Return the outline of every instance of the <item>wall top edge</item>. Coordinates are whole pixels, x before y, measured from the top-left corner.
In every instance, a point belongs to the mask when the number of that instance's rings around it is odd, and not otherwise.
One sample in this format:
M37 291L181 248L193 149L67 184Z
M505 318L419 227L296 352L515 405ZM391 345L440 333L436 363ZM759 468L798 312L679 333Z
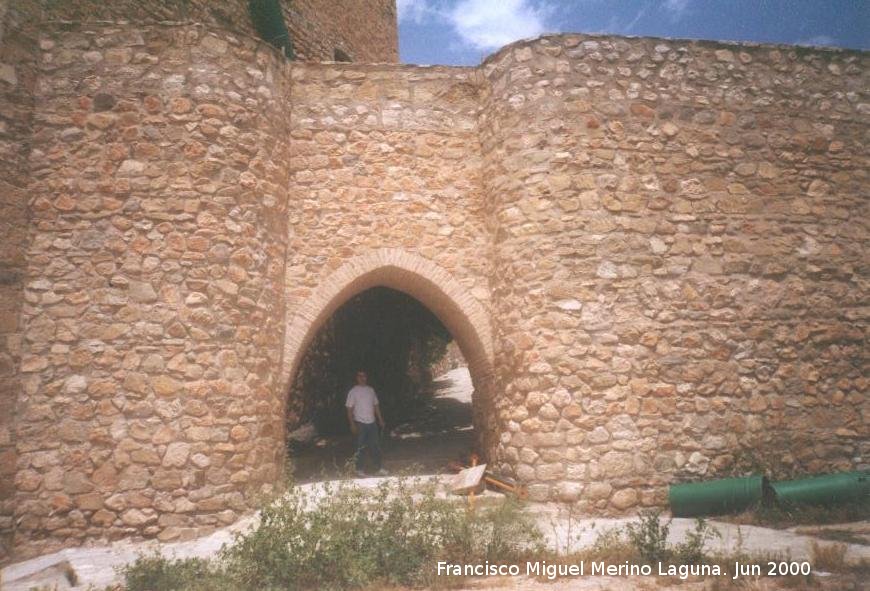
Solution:
M55 20L40 21L38 29L34 31L38 36L68 33L105 34L104 28L133 26L142 29L169 28L182 28L187 27L200 30L206 34L247 39L254 41L263 49L272 52L278 57L283 57L280 50L265 42L260 38L239 30L217 26L197 21L154 21L96 20L85 21ZM413 64L389 62L346 62L324 61L304 61L300 60L287 62L292 68L339 68L348 70L411 71L415 70L436 71L453 71L474 72L479 67L443 64Z
M837 55L849 54L862 57L870 56L870 50L865 50L825 46L812 46L742 41L698 39L673 37L636 36L576 32L547 34L536 37L517 40L500 48L482 60L481 66L485 66L501 59L506 55L519 48L550 44L554 41L561 42L571 40L577 40L577 45L586 41L611 42L638 42L679 44L697 47L715 49L727 49L744 51L765 51L774 50Z
M320 67L338 67L354 70L378 69L382 70L473 71L498 62L517 49L529 47L568 43L578 45L590 41L602 43L653 43L680 44L688 48L723 49L752 52L776 50L823 56L854 56L862 59L870 56L870 50L823 46L812 46L742 41L698 39L673 37L631 36L577 32L548 34L532 38L521 39L504 46L487 56L476 66L469 66L442 64L417 64L386 62L363 62L299 61L291 62L293 67L315 68ZM145 28L164 27L187 27L205 29L207 33L247 38L280 56L280 51L257 37L238 30L195 21L171 21L89 20L85 21L49 20L39 22L39 29L34 32L47 34L79 31L92 27L126 27L133 26Z
M376 70L380 72L387 71L394 71L398 72L407 71L446 72L461 72L470 74L478 70L478 66L467 66L430 64L417 64L366 62L344 62L322 61L317 62L309 61L297 61L292 63L292 68L316 70L317 69L339 69L349 71L365 71Z

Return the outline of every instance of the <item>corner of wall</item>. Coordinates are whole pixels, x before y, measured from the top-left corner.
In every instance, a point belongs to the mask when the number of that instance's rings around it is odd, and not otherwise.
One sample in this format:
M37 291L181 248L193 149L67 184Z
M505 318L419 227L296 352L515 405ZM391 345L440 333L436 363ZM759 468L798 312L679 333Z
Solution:
M36 73L36 44L23 25L24 17L4 0L0 4L0 563L10 557L14 522L14 493L17 458L14 424L21 384L18 372L21 353L22 334L20 320L26 265L26 253L29 225L28 209L29 159L33 103L33 91Z

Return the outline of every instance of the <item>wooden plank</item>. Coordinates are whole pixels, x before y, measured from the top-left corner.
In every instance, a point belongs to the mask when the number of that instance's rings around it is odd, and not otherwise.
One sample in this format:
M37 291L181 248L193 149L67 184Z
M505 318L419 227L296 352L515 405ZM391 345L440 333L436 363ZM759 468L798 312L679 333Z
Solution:
M451 494L469 494L478 488L484 476L486 468L486 464L479 465L464 469L451 480L450 487Z

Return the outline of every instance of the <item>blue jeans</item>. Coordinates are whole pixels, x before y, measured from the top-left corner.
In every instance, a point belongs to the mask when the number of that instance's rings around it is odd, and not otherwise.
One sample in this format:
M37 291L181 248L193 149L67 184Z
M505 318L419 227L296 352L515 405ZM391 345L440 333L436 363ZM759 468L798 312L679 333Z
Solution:
M381 452L379 444L379 431L376 423L364 423L355 421L357 428L357 447L355 455L355 462L357 471L362 471L364 463L364 457L366 449L370 453L374 466L374 470L377 471L381 469Z

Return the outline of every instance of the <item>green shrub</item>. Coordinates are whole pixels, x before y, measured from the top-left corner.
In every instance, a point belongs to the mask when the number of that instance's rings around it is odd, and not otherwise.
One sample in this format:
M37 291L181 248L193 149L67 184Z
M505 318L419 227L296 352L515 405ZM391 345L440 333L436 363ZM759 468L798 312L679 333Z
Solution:
M150 555L141 555L132 563L119 570L124 577L124 586L127 591L206 591L216 591L222 588L212 583L216 583L209 561L194 558L188 559L167 559L156 552Z
M705 557L705 547L708 541L720 536L719 532L703 519L696 519L694 530L687 532L685 541L675 545L670 545L667 541L670 528L671 520L663 522L661 518L661 510L640 515L638 522L627 524L624 529L625 536L639 557L647 563L664 562L672 562L680 564L697 564L703 562ZM617 534L613 540L607 540L611 545L621 537Z
M715 538L721 537L719 531L711 526L702 518L697 518L694 530L687 532L685 541L673 547L673 553L677 562L684 564L699 564L703 562L705 557L704 551L707 542Z
M640 558L649 563L659 562L667 558L670 553L667 541L670 525L670 520L663 523L660 518L662 512L658 510L641 515L637 523L630 523L625 526L626 535L639 554Z
M626 539L624 528L614 528L602 531L597 537L593 545L582 552L582 559L593 561L601 561L612 564L635 561L638 555L636 547Z
M474 511L459 503L437 498L433 481L414 491L409 480L384 481L374 491L361 489L346 482L322 484L321 500L315 501L312 493L294 489L279 501L268 506L262 511L262 521L256 530L240 536L222 555L227 572L243 588L342 588L363 586L378 581L400 584L419 584L431 578L436 560L509 560L540 540L540 535L516 503L507 501L494 508Z
M318 492L291 486L289 492L263 508L258 526L240 535L212 561L190 560L167 560L157 555L142 557L124 570L127 591L188 591L221 590L258 591L308 589L341 589L393 584L417 586L434 583L437 560L453 562L511 562L542 549L541 534L517 502L508 499L491 507L470 508L464 503L436 497L436 482L415 483L407 478L383 482L374 490L361 489L348 481L320 484Z

